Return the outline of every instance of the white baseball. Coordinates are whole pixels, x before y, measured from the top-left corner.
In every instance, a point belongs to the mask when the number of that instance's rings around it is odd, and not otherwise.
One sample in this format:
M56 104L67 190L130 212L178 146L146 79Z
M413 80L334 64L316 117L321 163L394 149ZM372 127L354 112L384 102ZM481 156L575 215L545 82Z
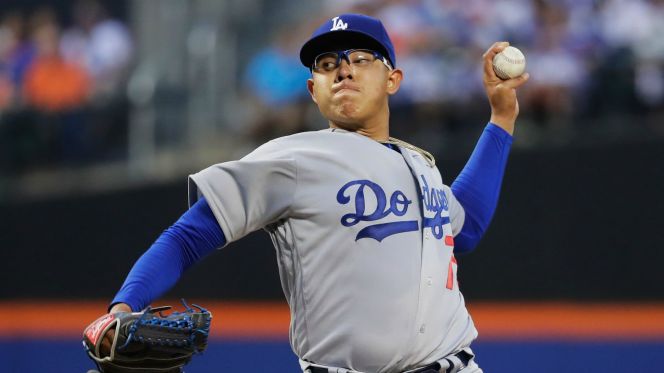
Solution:
M523 74L525 70L526 63L524 54L518 49L509 45L501 52L495 55L493 59L493 69L498 77L504 80L517 77Z

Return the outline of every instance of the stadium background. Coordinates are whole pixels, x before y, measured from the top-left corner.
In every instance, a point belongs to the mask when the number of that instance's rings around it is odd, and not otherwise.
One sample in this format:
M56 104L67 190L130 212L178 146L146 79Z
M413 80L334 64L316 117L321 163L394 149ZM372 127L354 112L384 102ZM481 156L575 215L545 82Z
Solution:
M325 128L303 86L308 72L299 65L296 52L309 31L327 17L351 9L383 18L397 46L397 64L405 70L405 88L392 100L392 134L433 151L448 181L459 173L488 116L479 69L479 56L492 41L504 38L525 51L532 79L520 94L521 114L499 205L491 227L475 253L459 258L459 281L481 335L474 347L485 372L660 372L664 370L664 217L664 38L664 1L658 0L437 0L355 0L311 2L246 0L76 1L4 0L0 5L0 359L3 372L84 372L92 366L79 345L83 326L102 313L135 260L186 208L186 176L210 164L242 156L266 139L295 131ZM193 267L161 303L182 297L215 309L213 341L205 356L195 360L188 372L250 371L297 372L296 360L288 345L288 313L280 289L273 249L266 234L258 231Z

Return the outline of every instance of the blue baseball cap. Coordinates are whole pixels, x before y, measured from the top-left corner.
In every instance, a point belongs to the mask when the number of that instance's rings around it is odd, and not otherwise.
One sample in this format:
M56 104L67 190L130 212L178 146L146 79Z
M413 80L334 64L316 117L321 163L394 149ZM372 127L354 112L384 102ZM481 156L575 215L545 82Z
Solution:
M352 49L371 49L381 53L388 59L392 67L396 66L394 47L381 21L375 18L360 14L342 14L329 20L314 31L310 38L302 47L300 51L300 60L305 67L311 68L316 57L322 53L330 51Z

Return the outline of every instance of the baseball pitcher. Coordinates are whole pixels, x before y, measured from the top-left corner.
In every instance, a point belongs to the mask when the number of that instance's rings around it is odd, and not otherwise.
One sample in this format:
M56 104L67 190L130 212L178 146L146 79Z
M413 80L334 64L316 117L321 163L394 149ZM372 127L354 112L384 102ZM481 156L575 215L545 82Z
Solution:
M481 372L470 345L478 335L459 290L455 254L472 251L484 233L495 210L518 111L516 89L528 80L528 73L505 81L497 77L492 67L493 57L509 45L505 42L494 43L483 56L483 80L492 114L465 168L449 187L429 152L389 136L389 97L398 91L403 78L390 37L379 20L359 14L342 14L325 22L300 49L300 60L311 73L306 85L314 103L329 123L330 128L273 139L240 160L216 164L189 177L190 209L151 246L136 263L111 305L111 313L139 311L174 285L184 270L210 253L262 227L270 234L277 254L281 283L291 311L290 342L304 372Z

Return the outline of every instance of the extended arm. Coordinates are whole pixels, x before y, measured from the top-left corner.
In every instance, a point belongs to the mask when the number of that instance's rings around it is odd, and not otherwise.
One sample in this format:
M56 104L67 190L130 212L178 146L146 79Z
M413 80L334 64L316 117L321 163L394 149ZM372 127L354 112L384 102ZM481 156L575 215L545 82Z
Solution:
M215 249L241 238L247 234L285 216L292 202L296 183L296 165L288 149L284 149L275 141L265 144L240 160L216 164L189 177L190 201L197 201L173 226L166 230L134 266L113 302L111 311L124 311L141 309L173 286L185 270Z
M469 252L474 249L486 230L495 211L508 156L512 141L512 137L504 130L494 124L489 123L482 134L467 164L451 186L453 194L465 210L465 221L462 229L455 237L455 253Z
M508 42L497 42L492 45L483 56L483 82L491 108L491 122L485 129L468 162L451 187L453 193L465 210L465 221L462 229L455 237L455 253L472 251L486 230L495 211L509 151L511 146L515 122L519 112L519 107L516 95L516 89L525 83L530 75L526 73L519 77L507 80L502 80L496 76L492 66L494 56L508 46Z
M162 233L152 246L142 255L132 268L123 285L111 304L112 310L128 310L126 305L134 311L140 310L147 306L150 302L169 290L178 280L184 271L213 251L226 243L226 239L209 206L204 198L200 198L188 211L184 213L176 223Z

